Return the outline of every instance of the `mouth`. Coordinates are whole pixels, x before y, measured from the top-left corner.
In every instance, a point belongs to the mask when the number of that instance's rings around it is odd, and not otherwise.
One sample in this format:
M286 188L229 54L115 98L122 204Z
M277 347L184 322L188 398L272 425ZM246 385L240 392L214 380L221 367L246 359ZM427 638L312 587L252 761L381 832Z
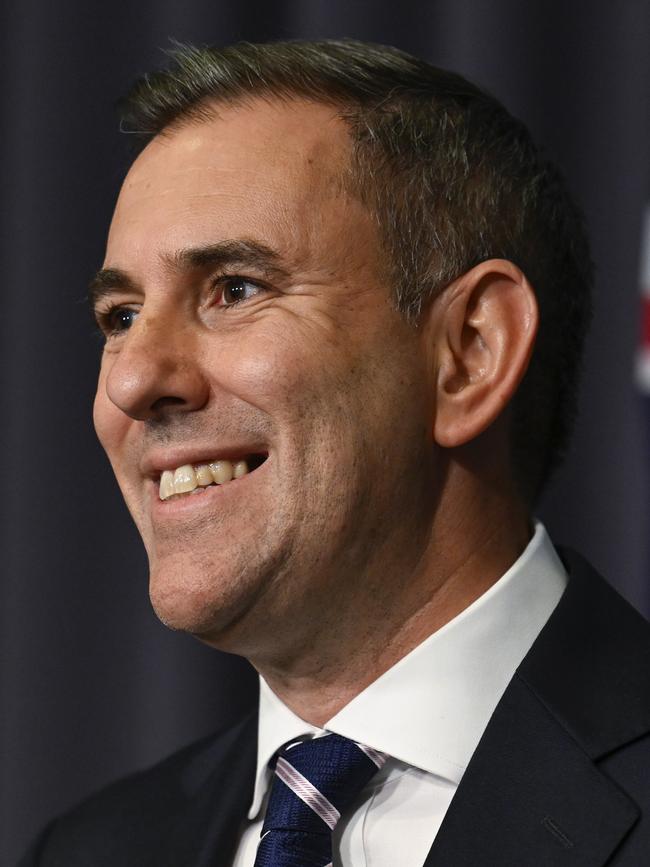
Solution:
M210 487L227 485L252 473L268 459L268 453L254 453L227 459L217 458L196 464L184 464L175 468L162 471L158 481L158 496L161 501L177 500L202 494Z

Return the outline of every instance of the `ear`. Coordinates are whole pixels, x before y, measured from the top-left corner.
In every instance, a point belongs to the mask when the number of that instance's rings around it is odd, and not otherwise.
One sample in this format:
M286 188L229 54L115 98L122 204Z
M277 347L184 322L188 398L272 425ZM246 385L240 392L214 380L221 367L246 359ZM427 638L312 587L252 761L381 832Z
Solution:
M521 270L508 260L495 259L481 262L447 287L430 308L432 347L436 368L436 413L433 432L435 441L441 446L449 448L462 445L478 436L497 419L513 396L524 375L531 357L539 320L538 307L533 289Z

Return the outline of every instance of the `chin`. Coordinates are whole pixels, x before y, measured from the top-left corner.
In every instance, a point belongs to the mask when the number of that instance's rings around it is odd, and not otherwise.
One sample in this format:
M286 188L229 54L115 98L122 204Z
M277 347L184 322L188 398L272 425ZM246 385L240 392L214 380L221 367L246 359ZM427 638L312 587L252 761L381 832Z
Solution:
M150 575L149 593L152 606L158 618L164 625L173 630L186 632L221 649L236 653L238 628L254 604L259 592L255 588L259 586L253 575L221 574L214 567L197 570L189 568L178 570L168 563L163 568L157 567L151 568Z

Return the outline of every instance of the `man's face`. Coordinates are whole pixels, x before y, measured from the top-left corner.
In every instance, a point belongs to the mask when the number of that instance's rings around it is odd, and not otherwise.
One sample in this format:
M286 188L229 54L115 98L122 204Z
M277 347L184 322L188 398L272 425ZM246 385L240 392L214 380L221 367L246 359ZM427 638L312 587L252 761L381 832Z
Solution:
M103 357L94 411L95 425L149 554L151 601L162 620L222 647L255 658L343 628L345 612L371 598L380 610L415 566L425 543L434 505L431 430L433 399L424 338L393 309L382 265L378 234L368 210L341 184L350 157L347 130L331 108L303 101L281 104L256 101L244 107L220 107L216 119L187 125L155 139L138 158L125 180L111 225L97 311L109 333ZM158 497L162 471L252 457L253 472L227 483L164 500Z

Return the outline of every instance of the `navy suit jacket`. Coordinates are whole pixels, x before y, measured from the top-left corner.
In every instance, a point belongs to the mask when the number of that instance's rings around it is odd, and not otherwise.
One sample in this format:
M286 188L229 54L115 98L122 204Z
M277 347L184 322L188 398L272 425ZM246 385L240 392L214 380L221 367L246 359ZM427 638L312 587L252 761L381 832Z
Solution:
M561 553L570 577L564 595L507 688L471 760L423 867L648 867L650 863L650 625L578 555L566 550ZM231 728L183 750L152 768L113 784L45 828L19 867L229 867L252 794L256 757L257 720L253 715Z

